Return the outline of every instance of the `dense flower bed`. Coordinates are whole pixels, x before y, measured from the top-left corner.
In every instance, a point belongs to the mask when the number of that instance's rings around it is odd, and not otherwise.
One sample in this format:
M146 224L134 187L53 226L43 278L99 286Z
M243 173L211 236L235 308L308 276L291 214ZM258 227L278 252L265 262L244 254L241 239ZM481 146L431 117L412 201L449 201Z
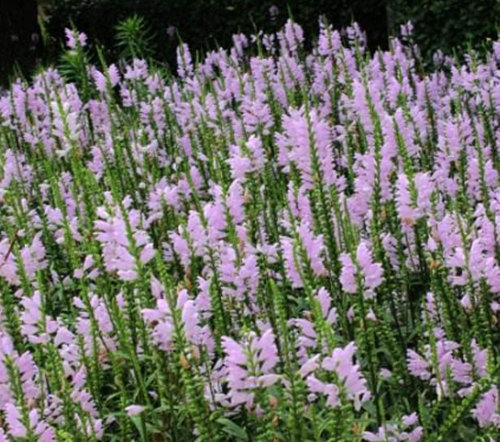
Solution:
M177 77L140 59L120 67L90 64L84 35L68 30L68 57L74 69L74 83L65 80L56 70L46 69L29 85L17 82L0 101L0 440L45 441L119 440L166 441L424 441L500 440L500 413L498 407L500 311L500 154L500 45L483 61L470 54L463 65L436 56L441 68L423 74L407 26L402 41L393 41L391 51L370 56L364 49L363 35L355 25L342 36L324 24L311 52L304 48L301 28L290 21L277 35L234 36L234 48L212 52L194 65L188 46L179 46Z

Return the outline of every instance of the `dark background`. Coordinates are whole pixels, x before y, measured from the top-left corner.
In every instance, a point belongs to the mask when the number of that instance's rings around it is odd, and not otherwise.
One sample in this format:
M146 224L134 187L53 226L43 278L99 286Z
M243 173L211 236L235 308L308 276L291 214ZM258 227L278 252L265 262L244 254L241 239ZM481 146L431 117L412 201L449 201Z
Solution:
M72 25L88 34L89 40L103 45L110 59L118 58L120 52L116 45L116 24L134 14L141 16L148 28L150 56L160 61L173 62L179 35L195 51L202 51L220 45L229 46L233 32L243 32L249 34L258 30L277 31L291 15L305 30L306 36L313 37L318 28L318 16L323 15L337 28L348 25L355 19L366 32L370 49L387 48L388 36L397 33L399 26L409 20L415 24L415 35L425 57L438 48L448 53L467 44L480 48L485 45L487 38L496 38L500 14L500 0L343 0L164 0L0 0L0 81L4 81L16 71L28 73L39 63L57 62L64 40L64 28ZM268 9L273 5L279 9L278 15L272 20ZM166 30L170 26L174 27L177 33L174 38L168 36Z

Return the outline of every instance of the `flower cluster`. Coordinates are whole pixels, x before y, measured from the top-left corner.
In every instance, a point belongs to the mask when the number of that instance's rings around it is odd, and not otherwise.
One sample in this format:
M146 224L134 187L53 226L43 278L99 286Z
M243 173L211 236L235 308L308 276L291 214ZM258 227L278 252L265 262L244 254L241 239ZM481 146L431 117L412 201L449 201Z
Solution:
M0 441L136 440L215 441L437 441L500 440L499 374L500 312L500 42L482 54L468 53L460 60L439 55L436 66L424 68L408 24L403 30L404 41L392 40L389 50L368 54L364 35L357 25L338 32L321 20L317 42L305 43L302 27L290 20L279 33L233 36L233 48L212 50L200 59L183 43L177 50L177 70L135 58L107 66L83 33L66 29L66 60L72 60L72 71L44 68L28 82L17 80L0 97ZM275 21L281 13L273 5L268 14Z

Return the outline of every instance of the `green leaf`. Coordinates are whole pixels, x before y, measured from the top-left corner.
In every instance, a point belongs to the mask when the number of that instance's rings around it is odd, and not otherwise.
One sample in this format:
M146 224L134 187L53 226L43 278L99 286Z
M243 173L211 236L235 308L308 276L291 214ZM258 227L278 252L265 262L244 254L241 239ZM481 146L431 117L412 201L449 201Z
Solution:
M226 418L219 418L216 422L223 426L223 431L228 434L235 437L239 440L248 441L248 436L245 430L230 420Z

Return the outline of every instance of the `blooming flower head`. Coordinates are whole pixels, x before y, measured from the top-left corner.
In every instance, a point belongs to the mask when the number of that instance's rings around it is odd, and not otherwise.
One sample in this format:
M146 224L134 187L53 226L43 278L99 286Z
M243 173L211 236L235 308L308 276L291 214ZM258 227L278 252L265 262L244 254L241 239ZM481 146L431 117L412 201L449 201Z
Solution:
M354 364L354 356L356 352L356 345L352 342L345 347L334 349L331 356L324 359L322 367L326 370L335 372L345 388L348 398L354 401L356 409L360 408L361 404L369 399L371 395L367 389L366 382L360 370L359 365Z
M359 267L357 268L352 259L348 254L344 253L339 258L342 264L342 268L340 277L340 281L344 289L347 293L356 293L358 290L357 276L361 275L363 282L364 296L371 299L374 295L374 291L383 281L383 272L382 265L373 261L372 253L367 243L363 241L358 246L356 254L356 260Z
M227 371L227 378L230 391L229 395L232 406L236 406L242 404L246 404L248 408L252 405L254 397L253 390L257 388L263 388L271 386L279 380L280 376L272 372L278 361L277 350L274 340L274 336L270 328L260 337L250 334L246 342L241 344L229 337L224 337L222 343L226 355L224 363Z
M492 425L500 428L500 419L498 397L498 390L496 386L494 386L483 395L472 412L472 414L478 422L481 427L484 427Z
M66 39L66 43L69 49L76 49L78 45L82 47L86 46L87 38L86 34L84 33L80 33L67 28L65 30Z

